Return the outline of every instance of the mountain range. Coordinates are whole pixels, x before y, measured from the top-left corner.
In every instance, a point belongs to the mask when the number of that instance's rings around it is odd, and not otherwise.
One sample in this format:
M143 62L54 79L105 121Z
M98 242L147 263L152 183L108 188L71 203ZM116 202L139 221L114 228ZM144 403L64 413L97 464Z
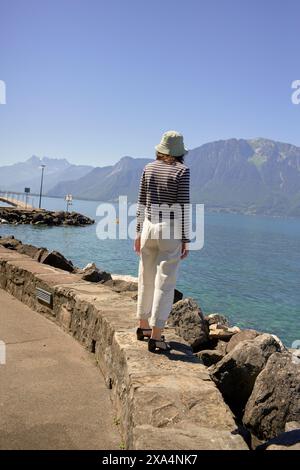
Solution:
M193 201L203 201L208 207L234 210L247 213L277 215L300 216L300 148L293 145L260 138L251 140L237 139L232 139L205 144L200 147L190 151L187 161L191 169L191 190Z
M221 211L233 211L254 214L300 216L300 148L293 145L262 138L252 140L238 139L222 140L205 144L189 151L185 161L191 171L191 197L193 202L203 203L212 210ZM48 165L45 175L46 192L50 196L63 196L70 192L77 198L104 201L116 201L119 195L127 195L130 202L136 201L139 181L143 167L153 159L125 156L113 165L102 167L75 166L62 159L39 160L39 165L43 162ZM32 157L27 162L0 168L0 190L4 184L11 186L13 181L35 187L40 182L40 169L30 180L26 178L25 167L37 164L36 157ZM3 168L6 173L3 177ZM51 174L48 167L51 167Z
M39 192L40 188L41 174L41 165L46 165L44 183L44 192L47 192L60 181L67 180L75 180L83 176L92 170L93 166L81 165L75 165L70 163L65 159L64 159L33 156L24 162L17 163L0 167L0 190L13 190L19 192L23 192L25 187L30 187L32 193Z

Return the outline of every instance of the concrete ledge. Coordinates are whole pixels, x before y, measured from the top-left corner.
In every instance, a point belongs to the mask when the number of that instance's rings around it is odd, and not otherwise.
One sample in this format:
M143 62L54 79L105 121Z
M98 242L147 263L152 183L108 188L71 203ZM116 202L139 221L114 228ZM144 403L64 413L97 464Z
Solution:
M166 332L168 339L172 341L174 349L169 356L148 353L146 343L136 341L135 332L135 317L136 303L131 298L113 291L107 286L97 285L80 280L78 276L39 263L28 257L0 247L0 286L30 307L51 319L75 338L90 351L95 353L96 360L105 378L107 386L112 390L112 399L120 424L125 446L130 449L211 449L218 450L249 449L238 432L233 415L200 360L192 354L191 350L170 328ZM52 293L53 297L52 308L36 299L35 287L40 287Z

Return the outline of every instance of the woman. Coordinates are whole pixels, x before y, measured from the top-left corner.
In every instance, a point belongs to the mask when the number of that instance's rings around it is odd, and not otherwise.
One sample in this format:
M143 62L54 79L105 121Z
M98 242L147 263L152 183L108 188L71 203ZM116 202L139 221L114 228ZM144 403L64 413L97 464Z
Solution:
M184 147L183 136L175 131L167 131L163 136L160 144L156 146L156 160L146 165L141 178L138 199L136 237L134 246L136 253L140 255L139 269L137 317L139 321L139 326L137 330L137 339L142 340L149 336L148 349L151 353L160 350L168 351L172 348L165 340L161 333L172 307L177 271L180 259L185 258L188 254L189 202L190 204L189 189L190 175L188 167L184 165L183 160L187 151Z

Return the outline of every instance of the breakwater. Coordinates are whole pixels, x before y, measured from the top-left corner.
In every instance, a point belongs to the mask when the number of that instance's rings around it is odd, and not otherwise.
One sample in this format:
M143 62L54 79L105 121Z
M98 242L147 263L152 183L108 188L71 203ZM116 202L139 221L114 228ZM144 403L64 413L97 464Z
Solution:
M42 209L22 209L7 207L0 207L0 224L12 224L16 225L23 224L57 226L63 225L74 226L79 226L90 225L94 223L94 220L86 216L76 212L56 211L50 211Z

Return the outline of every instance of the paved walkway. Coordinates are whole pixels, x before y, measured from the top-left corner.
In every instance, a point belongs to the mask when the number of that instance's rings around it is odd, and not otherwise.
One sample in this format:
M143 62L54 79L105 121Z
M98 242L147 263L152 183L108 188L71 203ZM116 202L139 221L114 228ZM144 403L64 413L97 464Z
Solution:
M115 421L108 390L105 386L101 373L96 366L92 355L83 349L81 345L51 322L29 308L4 291L0 289L0 339L6 343L6 365L0 365L0 449L119 449L121 439Z

